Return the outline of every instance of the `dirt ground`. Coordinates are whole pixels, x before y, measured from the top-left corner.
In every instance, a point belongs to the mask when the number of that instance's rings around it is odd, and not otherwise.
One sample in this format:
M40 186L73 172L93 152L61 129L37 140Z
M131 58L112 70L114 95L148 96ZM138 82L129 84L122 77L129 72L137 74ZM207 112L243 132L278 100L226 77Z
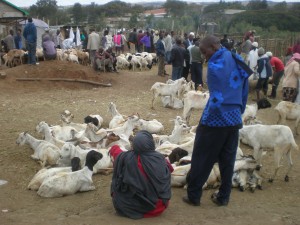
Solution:
M129 115L137 111L144 119L151 119L155 118L163 123L165 127L164 134L170 134L173 127L172 119L177 115L182 115L182 110L175 110L163 108L160 102L156 101L154 110L150 110L151 95L150 88L155 81L165 82L166 78L156 76L157 72L157 66L148 71L136 72L122 71L118 73L97 74L88 67L62 62L54 61L50 62L42 62L37 66L24 65L9 69L0 67L0 72L6 73L6 78L0 80L0 123L1 127L0 136L0 180L7 180L7 184L0 186L0 224L2 225L63 224L121 224L125 225L140 224L160 224L189 225L204 224L208 225L221 224L272 224L276 225L287 224L300 225L300 178L299 174L300 166L299 152L292 152L294 164L289 183L284 181L284 174L287 162L283 160L283 165L273 184L266 182L273 169L273 153L269 152L264 156L261 174L264 179L263 190L256 190L254 194L249 191L242 192L233 188L230 204L226 207L217 207L210 200L210 195L216 190L205 190L203 196L200 207L192 207L183 203L181 199L187 192L182 188L172 188L173 193L169 208L160 217L140 220L133 220L117 216L114 210L109 193L110 189L111 175L94 175L93 179L96 187L95 191L77 194L61 198L45 199L38 196L36 192L27 190L27 185L36 172L40 169L40 165L31 159L32 150L27 146L17 146L15 142L19 132L27 131L35 137L40 137L35 130L35 126L41 121L45 121L51 124L59 124L59 114L65 109L70 110L75 116L75 122L83 122L83 118L89 114L100 114L105 120L103 127L107 127L110 120L108 109L109 102L115 102L120 113ZM74 78L86 79L106 83L111 83L113 87L98 87L86 84L44 81L15 81L22 77ZM280 100L272 100L272 109L260 110L257 118L267 124L274 124L277 120L277 116L273 108ZM201 111L194 111L191 120L192 126L198 123ZM242 149L248 154L252 152L249 147L241 145ZM291 128L294 123L289 120L288 124ZM300 136L295 140L300 146ZM172 72L169 66L166 71ZM252 96L248 96L250 104Z

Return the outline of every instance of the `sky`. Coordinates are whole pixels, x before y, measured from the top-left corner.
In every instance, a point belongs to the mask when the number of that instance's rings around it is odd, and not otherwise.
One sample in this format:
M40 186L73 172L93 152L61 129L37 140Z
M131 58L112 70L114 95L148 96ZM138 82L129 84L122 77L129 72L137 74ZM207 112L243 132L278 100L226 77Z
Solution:
M78 2L83 5L86 4L91 4L89 3L94 2L97 4L105 4L111 1L112 0L57 0L57 4L58 6L73 5ZM27 7L32 5L36 3L38 1L36 0L6 0L13 4L19 7ZM165 2L165 0L123 0L121 1L129 3L144 2L151 2L156 1ZM188 0L188 2L219 2L219 0ZM299 0L286 0L286 2L299 2ZM284 0L273 0L273 2L281 2ZM235 1L237 0L225 0L226 2Z

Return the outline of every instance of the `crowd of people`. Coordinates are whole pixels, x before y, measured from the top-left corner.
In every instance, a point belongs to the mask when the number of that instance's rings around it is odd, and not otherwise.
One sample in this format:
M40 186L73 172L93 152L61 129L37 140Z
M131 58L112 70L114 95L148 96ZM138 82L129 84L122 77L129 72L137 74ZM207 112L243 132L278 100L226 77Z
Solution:
M183 77L187 79L190 72L196 88L203 85L202 72L203 63L207 61L207 83L210 95L208 102L202 114L197 128L192 156L191 168L188 178L187 195L182 198L183 202L193 206L199 206L201 201L202 188L208 177L215 162L218 162L222 181L219 190L211 196L211 200L218 206L227 206L230 200L231 187L235 158L238 145L238 138L239 130L243 125L241 116L244 112L248 97L248 82L250 75L257 80L256 89L256 100L260 99L261 90L267 98L268 84L272 84L271 98L276 98L277 89L282 76L283 100L296 102L299 87L300 67L300 39L294 47L289 47L284 62L262 47L255 40L255 31L249 31L245 35L239 51L233 51L233 43L226 34L222 39L209 35L200 40L193 32L185 33L183 39L174 32L148 30L144 31L133 28L127 37L123 31L119 31L115 35L111 35L109 31L105 29L102 38L94 29L90 29L90 35L81 33L80 38L82 45L89 53L91 62L96 70L107 67L113 72L116 55L123 53L127 47L131 53L142 52L155 52L158 59L158 76L166 76L165 65L172 64L172 73L171 77L174 81ZM171 173L173 169L168 160L161 154L155 151L155 144L152 135L146 131L140 131L134 138L132 144L132 151L123 152L119 146L113 146L109 152L114 160L114 169L111 186L111 196L116 212L120 215L135 219L156 216L160 215L168 206L171 195ZM68 40L74 42L71 37L64 39L59 31L54 38L47 30L42 37L42 45L46 59L56 59L56 48L65 48ZM28 64L36 65L35 59L37 32L31 18L29 18L23 32L29 59ZM20 38L22 31L18 29L18 33L15 37L13 31L4 39L8 49L23 48Z

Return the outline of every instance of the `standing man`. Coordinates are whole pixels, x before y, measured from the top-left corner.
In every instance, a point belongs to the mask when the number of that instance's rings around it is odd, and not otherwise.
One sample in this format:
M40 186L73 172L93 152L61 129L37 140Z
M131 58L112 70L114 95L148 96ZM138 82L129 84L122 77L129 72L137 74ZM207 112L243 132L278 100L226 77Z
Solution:
M28 64L35 65L36 65L36 48L37 42L36 44L37 38L37 31L36 27L33 23L33 21L31 17L29 19L28 17L28 22L25 27L23 31L23 37L25 38L26 42L26 47L28 51Z
M253 72L254 70L253 76L253 80L256 80L257 78L257 71L256 73L257 68L258 52L258 44L257 42L253 42L252 44L252 48L249 53L248 61L248 65Z
M187 80L188 75L190 70L190 56L189 52L188 47L193 45L193 40L195 36L193 32L190 32L189 36L188 37L183 43L185 47L185 51L186 50L184 59L185 63L182 73L182 77L183 77Z
M158 60L158 76L164 76L165 59L165 50L163 40L163 33L161 32L160 31L159 38L157 41L156 46L156 52Z
M182 73L183 69L183 66L185 58L184 58L186 51L182 45L182 40L179 36L176 40L176 44L173 47L171 51L170 63L172 64L172 80L174 80L174 81L181 78Z
M184 202L194 206L199 206L202 193L202 188L206 181L213 167L214 163L218 162L220 170L222 182L218 193L214 193L211 197L212 201L219 206L225 206L229 203L232 183L232 178L238 142L239 129L242 127L242 120L241 116L245 109L248 95L248 74L241 68L240 63L244 65L241 58L237 55L234 55L225 48L221 47L219 38L212 36L207 36L200 42L200 49L205 58L208 63L207 74L207 82L210 94L210 97L204 110L197 129L192 157L190 174L188 183L187 196L183 197Z
M276 92L280 81L283 76L284 72L284 65L282 61L277 57L273 56L272 52L268 52L265 54L269 57L271 66L272 66L273 71L273 75L271 80L272 84L272 88L271 95L267 96L270 98L276 99Z
M200 41L198 39L194 39L194 43L195 45L190 49L191 65L191 78L192 80L195 84L195 89L197 90L200 84L201 85L203 86L202 73L202 66L203 60L202 55L199 48Z
M15 46L16 49L21 49L23 48L22 41L22 31L19 27L19 29L17 29L17 34L14 38Z
M133 28L133 31L129 33L128 41L129 43L130 49L130 53L135 54L136 52L137 41L137 37L136 28Z
M90 58L92 66L93 65L95 65L95 56L96 50L97 52L100 46L100 38L99 34L98 34L94 31L96 30L92 28L90 31L91 31L91 32L88 37L88 41L87 48L88 49L90 53Z
M172 47L172 39L169 33L170 32L165 32L164 42L165 44L165 58L166 58L165 60L167 64L170 62L170 59Z
M14 33L13 30L10 30L8 35L5 37L4 42L5 42L7 46L7 50L9 51L13 49L15 49Z

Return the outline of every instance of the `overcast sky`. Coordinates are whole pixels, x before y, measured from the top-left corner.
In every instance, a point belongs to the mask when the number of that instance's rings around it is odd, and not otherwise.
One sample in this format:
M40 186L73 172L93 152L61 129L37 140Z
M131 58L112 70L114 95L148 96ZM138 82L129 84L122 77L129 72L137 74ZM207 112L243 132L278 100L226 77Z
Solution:
M111 0L68 0L57 0L57 4L58 6L65 5L73 5L78 2L81 4L91 4L89 3L94 2L97 4L104 4L111 1ZM36 3L38 1L36 0L8 0L8 1L17 6L21 7L25 7L30 6ZM131 3L142 2L149 2L158 1L165 2L165 0L123 0L123 2ZM219 0L188 0L188 2L219 2ZM297 2L300 0L286 0L286 2ZM284 0L272 0L275 2L281 2ZM226 2L232 1L236 1L234 0L226 0Z

